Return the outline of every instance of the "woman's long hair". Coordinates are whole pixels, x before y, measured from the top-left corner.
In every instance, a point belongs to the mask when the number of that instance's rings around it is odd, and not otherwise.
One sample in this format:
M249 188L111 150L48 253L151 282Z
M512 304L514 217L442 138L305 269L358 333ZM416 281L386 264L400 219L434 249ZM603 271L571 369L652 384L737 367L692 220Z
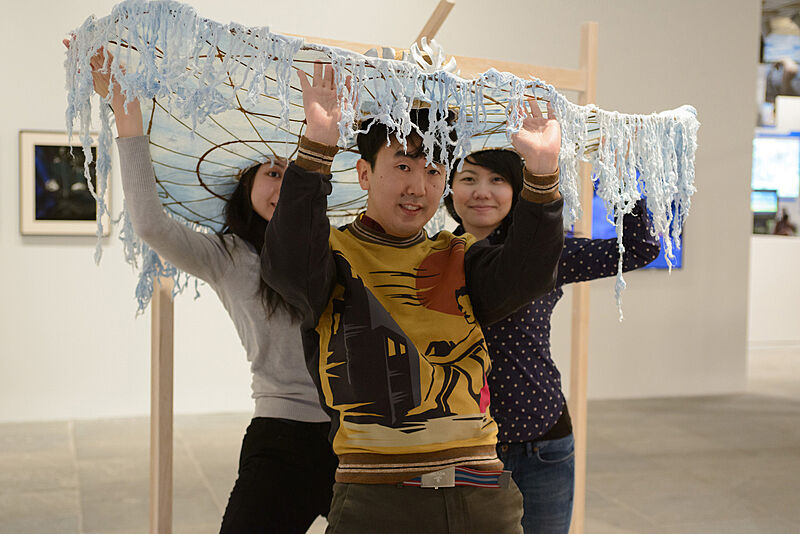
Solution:
M250 244L255 249L256 253L261 253L268 221L262 217L254 210L251 200L251 194L256 175L261 164L257 164L244 171L241 175L237 186L226 203L224 210L224 225L221 231L217 234L222 242L223 246L233 261L232 256L225 240L225 234L233 234ZM299 312L285 301L280 295L266 284L259 275L259 296L269 317L279 308L289 313L293 320L299 320L300 316Z
M519 195L523 188L523 168L524 164L521 157L514 151L506 149L487 149L474 152L464 158L465 162L488 169L504 178L511 186L513 191L512 203L509 211L500 224L503 237L510 226L513 219L513 214ZM444 200L445 206L449 214L459 225L463 224L455 209L451 192ZM452 188L457 166L456 164L450 174L449 183Z

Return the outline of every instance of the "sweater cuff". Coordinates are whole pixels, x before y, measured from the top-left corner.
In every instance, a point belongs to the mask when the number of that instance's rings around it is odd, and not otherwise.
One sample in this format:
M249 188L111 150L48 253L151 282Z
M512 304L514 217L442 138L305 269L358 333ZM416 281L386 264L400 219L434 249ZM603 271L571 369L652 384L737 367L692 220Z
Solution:
M551 202L560 199L559 182L560 172L558 168L554 173L546 175L535 175L529 172L527 168L523 168L523 189L521 193L522 198L532 202L542 204Z
M145 192L150 193L156 189L155 175L150 153L149 136L143 135L131 137L117 137L116 140L121 168L123 173L123 181L127 193Z
M334 157L338 150L336 145L331 146L316 142L302 136L298 148L298 153L295 164L305 170L322 174L331 174L331 167Z

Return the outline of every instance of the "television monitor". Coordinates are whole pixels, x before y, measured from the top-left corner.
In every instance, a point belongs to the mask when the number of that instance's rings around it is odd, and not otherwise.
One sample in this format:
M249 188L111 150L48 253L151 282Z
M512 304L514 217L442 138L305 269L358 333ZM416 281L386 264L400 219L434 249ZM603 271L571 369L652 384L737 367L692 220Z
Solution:
M606 219L606 210L602 200L595 194L593 198L592 237L595 239L616 239L616 227ZM661 251L659 255L654 261L647 265L644 269L668 269L669 266L666 260L663 238L660 238L661 247ZM683 246L679 249L673 246L673 252L672 269L678 269L682 268Z
M800 38L796 35L788 34L770 33L763 38L763 54L762 61L766 63L771 63L779 61L784 58L791 58L800 63Z
M777 213L779 200L778 191L774 189L751 190L751 199L750 203L753 214L762 215L768 215L773 216Z
M782 134L772 132L758 131L753 141L753 149L751 187L754 190L776 190L779 198L797 198L800 194L800 132L794 132Z

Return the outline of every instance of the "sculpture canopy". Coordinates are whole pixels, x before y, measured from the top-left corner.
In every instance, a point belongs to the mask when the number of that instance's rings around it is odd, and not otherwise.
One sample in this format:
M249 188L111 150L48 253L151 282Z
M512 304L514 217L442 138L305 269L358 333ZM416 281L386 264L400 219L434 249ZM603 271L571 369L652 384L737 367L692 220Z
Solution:
M233 23L223 25L201 17L189 6L171 1L128 0L114 7L110 16L89 19L77 31L67 54L68 128L79 118L84 146L88 146L92 90L89 60L101 46L114 56L108 63L126 96L140 99L162 204L169 213L195 228L218 232L222 226L222 209L242 170L277 157L292 159L304 127L302 98L295 70L311 73L317 60L333 67L341 98L340 145L342 149L333 164L333 192L329 199L329 215L338 222L364 208L365 198L356 181L354 139L364 118L372 118L393 128L401 141L413 130L408 113L414 107L428 107L431 119L429 129L419 132L429 159L436 146L453 145L453 157L448 168L475 149L510 147L508 135L520 127L525 99L551 102L562 128L561 191L565 201L565 223L568 227L580 216L578 161L591 161L599 196L604 199L611 221L630 211L637 200L646 195L656 231L667 237L667 253L674 241L677 245L694 189L694 154L698 124L691 107L650 115L629 115L573 104L546 82L490 68L467 79L458 75L458 64L433 42L397 55L392 49L366 54ZM111 134L108 111L104 105L97 165L99 188L104 189L110 164ZM146 259L142 277L177 273L153 258ZM127 232L129 258L151 253ZM441 229L444 221L443 209L430 224L430 230ZM455 122L444 121L448 111L455 111ZM147 301L149 281L140 295ZM352 92L342 82L350 76Z

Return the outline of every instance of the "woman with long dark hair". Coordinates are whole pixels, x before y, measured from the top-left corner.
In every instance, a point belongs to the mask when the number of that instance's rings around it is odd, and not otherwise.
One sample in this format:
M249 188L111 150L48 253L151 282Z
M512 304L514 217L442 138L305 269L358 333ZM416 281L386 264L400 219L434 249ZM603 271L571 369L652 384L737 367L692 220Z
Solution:
M296 314L260 278L260 256L265 232L277 204L286 161L275 159L243 171L225 209L225 227L218 235L196 232L167 216L157 197L155 176L138 101L129 101L126 110L119 88L103 68L103 49L91 61L95 90L102 97L106 97L113 82L111 106L115 116L118 134L117 142L124 193L133 228L141 239L172 265L208 283L216 292L234 323L251 365L255 412L243 440L237 478L222 521L221 533L304 533L318 515L328 515L337 460L328 441L329 417L320 407L318 394L305 365Z
M488 377L491 400L491 413L498 425L498 455L522 492L524 508L523 527L526 534L567 534L570 525L574 487L574 468L572 427L561 385L560 374L550 355L550 323L553 310L563 294L562 285L616 275L618 265L618 249L616 239L589 239L566 237L554 290L493 325L483 327L492 363L492 370ZM455 233L470 233L493 244L503 243L512 223L513 208L523 187L523 162L518 154L510 150L482 150L466 157L461 171L451 174L452 193L444 200L448 213L460 224ZM651 234L644 204L639 202L632 214L623 217L625 253L622 270L627 271L642 267L655 259L660 249L658 242Z

